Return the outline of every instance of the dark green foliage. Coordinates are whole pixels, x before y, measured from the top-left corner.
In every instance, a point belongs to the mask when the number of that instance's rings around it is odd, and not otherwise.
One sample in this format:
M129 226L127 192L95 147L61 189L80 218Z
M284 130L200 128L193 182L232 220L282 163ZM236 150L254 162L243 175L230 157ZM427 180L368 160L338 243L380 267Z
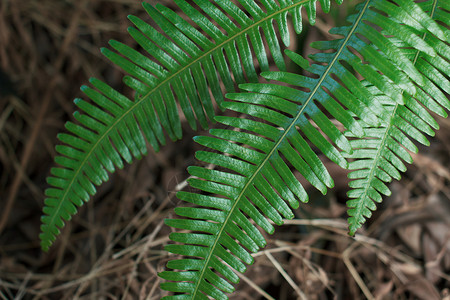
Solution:
M165 142L165 133L173 140L181 138L181 126L177 104L193 129L197 129L197 121L205 129L211 119L226 127L211 129L209 136L197 136L194 141L212 150L196 152L197 159L218 168L189 167L189 184L199 192L179 192L178 197L192 205L174 209L181 218L165 220L167 225L184 231L169 235L174 243L165 248L170 252L188 257L168 262L167 267L175 271L163 271L160 276L167 280L161 287L177 294L166 299L225 299L239 279L235 272L244 272L253 259L251 254L267 245L260 229L272 234L275 224L281 225L283 220L295 217L292 210L308 200L308 194L300 182L301 176L324 194L335 183L319 157L320 152L341 167L350 169L349 232L353 235L389 191L387 184L407 169L402 161L413 162L407 151L418 151L412 140L428 145L425 135L433 135L438 126L430 111L446 118L450 105L446 93L450 93L450 33L446 26L450 20L450 4L446 1L430 0L417 4L410 0L367 0L356 7L356 13L346 18L349 25L331 29L340 38L311 44L321 52L310 56L312 63L290 50L283 54L279 43L289 44L288 13L292 16L296 33L301 31L301 7L306 6L310 21L314 23L316 0L293 1L239 0L245 12L229 1L195 1L202 13L183 0L174 1L202 29L202 33L166 7L143 5L164 34L137 18L129 17L136 27L129 32L150 56L144 56L125 45L112 41L111 45L117 52L102 50L106 56L130 74L123 79L136 93L136 100L130 100L100 81L91 79L92 88L84 87L83 91L93 101L75 100L81 111L74 114L77 124L69 122L66 126L70 133L58 136L64 144L56 148L61 155L54 160L63 167L52 169L44 212L41 240L46 251L64 224L95 191L95 187L108 179L108 173L147 153L146 141L157 151ZM241 117L216 116L210 92L220 108L238 112ZM269 73L269 60L262 40L261 31L266 39L270 53L279 71ZM285 57L303 69L301 74L288 73L285 69ZM258 61L262 77L272 82L259 84L259 70L252 61ZM330 1L324 0L320 4L326 12L330 9ZM226 86L228 100L224 101L220 84ZM342 133L330 117L347 129ZM275 21L279 29L280 42L273 26Z
M371 216L371 211L376 209L374 202L382 202L382 195L390 195L390 191L385 184L393 179L400 180L400 173L405 171L406 167L402 162L412 163L412 158L406 150L417 153L418 149L410 139L413 139L424 145L430 145L424 134L434 136L434 130L438 128L438 124L425 108L443 117L447 117L447 113L443 108L450 110L450 102L444 93L450 94L450 83L447 78L450 73L450 47L444 43L450 41L448 31L443 25L439 28L446 33L441 41L434 36L423 32L425 28L416 25L415 30L421 28L422 33L416 32L424 39L422 40L432 46L436 52L434 56L412 49L402 41L391 39L394 44L401 49L404 54L412 63L422 77L420 83L414 82L416 90L414 94L404 92L402 96L404 105L395 104L388 98L382 95L378 89L371 87L367 89L376 97L382 109L377 112L381 125L376 127L371 126L361 121L365 134L364 139L356 139L351 141L353 153L345 156L355 161L350 162L349 169L354 171L348 176L353 180L350 184L351 190L348 194L353 200L348 201L349 226L350 234L354 234L364 221ZM437 2L429 1L420 3L421 7L434 19L448 24L450 14L442 8L450 8L442 1ZM352 133L348 132L347 137L355 137Z
M349 17L350 26L335 28L331 32L343 36L338 40L314 43L313 47L324 51L309 57L315 62L312 66L300 55L290 52L286 53L297 65L317 77L281 72L262 72L264 78L290 84L286 86L275 83L239 85L248 93L228 94L223 107L248 116L244 118L216 117L217 122L227 125L229 129L212 129L209 136L195 137L196 142L216 152L197 151L197 159L218 166L221 171L191 166L189 184L202 193L179 192L178 198L194 204L199 208L178 208L174 211L184 219L167 219L166 224L179 229L194 231L196 235L175 233L170 236L172 240L183 244L170 245L165 248L172 253L198 257L169 262L167 266L178 271L164 271L160 276L173 282L162 283L162 288L188 294L174 299L201 299L207 295L220 299L226 299L225 293L233 290L227 283L236 283L238 278L232 271L244 272L245 264L252 263L251 254L267 244L258 229L271 233L275 230L269 221L281 225L282 219L294 217L291 210L307 200L307 195L294 171L300 174L323 193L333 185L333 181L322 163L309 145L313 145L331 160L345 168L349 159L352 179L349 196L356 199L348 201L350 234L354 234L375 207L373 201L381 201L380 193L388 195L389 189L381 182L400 177L399 171L406 170L400 159L411 161L410 157L402 145L408 149L414 146L404 134L410 135L422 142L427 141L419 131L432 134L431 126L438 125L415 98L436 112L446 115L440 104L450 109L450 103L439 89L448 92L448 47L443 47L448 32L443 26L437 26L428 15L414 14L418 20L411 18L407 11L381 0L365 2L357 7L357 13ZM347 129L344 136L326 115L331 115ZM381 33L368 24L378 25L383 29ZM430 2L422 4L427 12ZM366 80L357 80L358 74ZM436 95L436 101L428 95ZM418 26L409 27L407 22Z
M169 9L161 5L152 6L146 3L142 4L150 17L160 28L164 34L137 17L129 16L130 21L137 27L129 27L129 33L145 51L147 56L117 41L111 41L110 45L116 52L102 48L103 54L130 75L124 76L124 82L136 92L136 100L131 100L97 79L91 79L92 88L84 86L82 90L93 102L78 99L74 101L80 110L74 114L77 123L67 122L66 127L70 134L62 134L57 137L66 145L56 147L61 156L54 159L61 167L52 169L48 182L52 187L47 190L40 238L42 248L47 251L64 225L64 220L69 220L81 205L96 193L96 186L109 179L107 174L123 167L123 160L129 163L147 154L147 141L157 152L165 142L164 131L173 141L182 138L180 119L177 102L190 125L195 131L198 121L203 129L208 127L208 120L215 118L214 105L210 95L210 90L219 108L224 98L219 82L223 82L227 92L235 92L235 84L258 81L257 69L253 63L254 59L250 48L254 49L261 70L269 71L269 54L279 69L284 70L285 64L280 45L281 41L288 46L290 33L287 22L288 13L293 17L295 32L300 33L302 29L301 10L305 5L311 22L315 19L315 0L280 0L280 6L269 0L256 1L252 0L239 1L246 11L227 0L206 1L202 0L194 1L202 10L195 10L186 0L174 1L204 33L198 30ZM329 10L329 0L320 0L321 4ZM268 43L269 53L264 48L263 35ZM279 30L280 42L274 27L275 22ZM228 13L229 17L222 12L219 7ZM209 15L211 19L206 18L203 13ZM216 21L219 27L211 22Z

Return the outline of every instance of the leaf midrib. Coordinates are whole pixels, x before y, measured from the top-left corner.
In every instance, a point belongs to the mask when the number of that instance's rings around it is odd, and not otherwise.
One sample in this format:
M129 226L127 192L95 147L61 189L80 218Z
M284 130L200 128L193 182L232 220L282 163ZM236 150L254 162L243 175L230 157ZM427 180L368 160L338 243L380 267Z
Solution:
M288 10L312 1L314 0L303 0L286 7L259 20L242 30L240 30L229 38L225 40L190 62L185 66L181 68L171 75L170 75L159 83L144 96L132 105L107 129L93 145L90 151L86 153L85 157L79 165L79 167L75 170L73 178L67 186L62 197L54 211L56 212L47 224L48 233L53 236L51 228L56 227L55 220L61 218L60 215L63 203L65 203L74 183L83 171L84 167L94 151L109 135L109 133L115 129L118 124L122 122L122 120L136 109L154 93L158 91L163 86L169 83L174 78L195 64L199 62L212 53L220 49L225 45L233 41L240 36L244 35L252 29L271 18Z
M311 102L317 90L321 87L322 83L328 75L334 65L337 61L343 50L347 45L348 41L358 26L365 11L366 11L371 0L368 0L363 8L360 12L360 14L353 24L352 28L343 41L335 56L326 69L315 87L311 92L311 94L305 102L296 116L274 145L271 150L260 164L244 186L235 201L216 236L213 244L211 245L209 253L205 260L204 266L201 271L193 293L192 294L194 300L196 297L200 284L203 279L204 274L209 266L209 262L214 254L215 250L219 243L220 238L224 231L227 224L245 193L246 189L251 185L261 170L269 160L290 131L293 128L304 111L309 102Z

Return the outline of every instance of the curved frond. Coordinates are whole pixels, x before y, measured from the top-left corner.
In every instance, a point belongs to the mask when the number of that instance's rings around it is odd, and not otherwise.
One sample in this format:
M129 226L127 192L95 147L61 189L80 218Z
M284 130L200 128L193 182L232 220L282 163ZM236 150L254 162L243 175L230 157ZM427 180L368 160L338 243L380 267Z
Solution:
M189 179L189 185L202 191L202 194L183 192L177 193L180 199L192 203L198 207L177 207L175 213L187 219L166 219L166 224L179 229L194 231L197 233L174 233L169 236L174 241L184 243L166 246L166 250L178 254L200 257L172 261L167 264L168 268L183 270L179 272L167 271L160 273L161 277L175 282L164 282L161 287L170 291L187 293L189 299L206 299L206 294L216 299L228 299L224 293L235 290L229 282L236 283L239 279L230 267L239 272L244 272L253 259L250 254L265 246L266 242L257 226L269 233L273 233L274 228L267 218L276 224L281 225L283 218L293 218L292 208L299 207L299 201L306 202L309 197L299 180L297 173L304 177L322 192L333 186L333 181L323 164L308 144L308 141L314 144L337 163L345 167L346 162L340 153L308 119L309 113L318 123L325 122L331 126L327 132L329 137L345 147L348 143L345 138L329 121L314 102L311 96L307 101L301 91L292 88L266 84L246 84L239 87L252 93L229 94L228 98L234 100L223 104L227 109L246 114L252 118L242 118L221 116L215 117L218 122L236 129L210 129L211 136L195 137L197 143L223 153L200 151L196 153L196 158L204 162L213 164L224 170L214 170L198 167L189 167L189 172L194 178ZM307 62L298 56L295 61L301 61L304 67ZM335 102L332 98L328 97L323 103ZM313 88L319 80L313 81L308 86ZM304 137L299 131L301 127ZM248 218L253 219L254 225Z
M229 129L210 129L211 136L195 137L196 142L216 152L200 151L195 155L200 161L217 166L217 169L190 167L189 185L200 193L184 192L177 193L180 199L193 204L193 207L177 207L174 212L182 218L165 220L167 225L189 232L177 232L170 235L171 240L178 243L165 247L169 252L190 257L168 262L167 267L176 271L163 271L160 276L169 281L162 284L163 289L182 294L166 298L170 299L227 299L226 294L234 290L231 284L239 281L234 271L243 272L253 261L251 254L267 244L259 229L271 233L275 230L272 224L282 224L284 218L293 218L292 209L309 199L300 181L301 176L324 193L334 183L313 147L343 168L348 166L344 156L353 151L352 144L330 120L330 115L351 132L350 138L363 137L368 126L376 128L386 121L377 119L390 111L381 98L392 105L409 103L408 95L420 94L430 83L423 71L411 61L410 50L400 49L404 46L424 52L426 57L436 57L440 50L426 42L413 43L423 31L445 40L446 33L425 18L412 18L408 21L426 25L413 29L401 22L402 18L409 18L420 7L397 0L398 6L391 3L387 16L395 15L394 23L380 10L386 1L365 1L358 8L358 13L348 18L352 25L332 30L343 37L333 41L315 43L316 48L329 51L310 56L315 63L311 65L301 56L287 50L287 55L300 67L313 75L307 76L282 72L262 72L264 78L290 84L244 84L239 87L249 92L226 95L231 101L222 103L224 108L243 114L244 118L232 117L216 117L217 121ZM366 82L361 82L356 76L363 76Z
M267 71L269 67L268 56L272 57L279 69L286 69L280 43L289 44L289 30L286 16L291 15L296 33L302 31L301 8L306 5L310 21L314 21L316 0L284 0L276 2L265 0L240 0L241 8L227 0L194 0L196 8L186 0L175 0L178 6L192 22L187 21L162 5L142 4L150 17L160 30L133 16L128 17L135 26L128 29L129 33L141 47L145 55L128 46L113 40L110 44L114 50L102 49L103 54L130 75L124 76L124 82L136 92L136 100L131 100L97 79L91 79L92 87L82 87L83 92L93 101L75 100L80 112L75 112L76 123L69 122L65 125L69 132L58 136L64 144L56 148L60 155L55 160L60 166L52 170L52 175L47 179L52 188L47 189L40 236L42 249L47 250L64 224L63 220L69 220L81 205L97 192L95 187L108 179L108 173L123 167L123 160L129 163L147 153L147 142L157 151L165 142L165 133L173 140L181 138L182 134L178 105L192 128L197 129L197 122L204 128L208 128L208 119L212 120L215 115L213 97L219 108L223 98L220 81L228 92L234 92L236 83L258 82L257 69ZM321 0L320 3L329 10L329 0ZM275 22L279 31L280 42L275 31ZM263 42L263 36L267 43L269 52L267 52ZM255 67L253 53L259 66Z
M372 94L376 95L376 100L383 106L384 110L379 116L382 126L374 127L361 122L366 136L362 139L357 138L350 141L354 152L345 156L352 160L349 164L349 169L354 171L349 174L351 191L347 194L352 200L347 201L349 218L349 232L353 235L372 214L376 207L375 203L382 202L382 195L389 196L391 192L386 184L393 179L400 180L400 172L406 171L406 167L403 162L412 163L412 159L408 151L416 153L418 150L412 140L425 145L430 145L425 135L434 136L434 130L438 129L438 124L425 108L443 117L448 117L444 109L450 110L450 102L444 93L450 94L450 82L448 78L450 71L450 49L444 42L450 42L450 31L443 26L439 26L447 38L443 42L431 34L422 34L422 40L436 48L437 56L432 56L410 48L401 41L396 41L397 46L401 49L423 76L424 84L416 87L417 92L414 96L404 93L404 106L394 103L388 98L381 95L379 90L373 87L370 88ZM450 20L450 13L444 9L447 1L430 0L419 4L434 19L448 24ZM346 135L350 138L356 137L349 131Z

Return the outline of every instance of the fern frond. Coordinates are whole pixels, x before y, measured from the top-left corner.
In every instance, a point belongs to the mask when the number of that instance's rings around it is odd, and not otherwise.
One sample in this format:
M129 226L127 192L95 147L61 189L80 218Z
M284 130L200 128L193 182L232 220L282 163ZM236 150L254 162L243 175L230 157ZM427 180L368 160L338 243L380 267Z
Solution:
M354 161L349 163L349 169L354 171L348 175L352 180L349 185L352 189L347 195L354 199L347 201L349 220L349 232L353 235L372 214L376 207L375 203L382 202L382 195L389 196L391 192L386 184L393 179L400 180L400 172L406 171L406 167L402 161L412 164L412 158L406 150L416 153L418 149L412 141L413 140L425 145L430 145L424 134L434 137L434 131L439 128L438 124L425 108L443 117L448 117L444 109L450 110L450 102L444 93L450 94L450 82L448 78L450 71L450 49L445 43L450 41L450 31L443 26L439 26L447 38L443 42L431 34L423 34L422 39L427 43L435 46L437 55L433 57L413 49L409 49L407 45L400 41L396 41L396 45L404 52L424 78L424 85L416 87L417 92L414 96L404 93L404 106L393 103L391 99L380 95L380 91L374 87L370 88L378 101L383 105L384 111L379 117L382 126L374 127L361 122L366 135L363 139L356 138L350 142L354 152L345 156ZM450 13L446 11L449 7L446 1L430 0L419 4L424 11L428 12L432 19L448 24L450 20ZM349 131L346 136L352 138L356 137Z
M240 129L213 129L209 131L214 137L206 136L195 137L195 141L202 145L223 152L224 154L202 151L196 152L196 158L207 163L212 163L229 171L214 170L198 167L189 167L188 172L196 178L189 179L189 185L200 190L203 194L183 192L178 193L178 197L183 200L205 208L191 207L177 207L174 213L187 219L168 219L165 224L180 229L195 231L196 233L174 233L169 236L174 241L184 243L165 246L167 251L178 254L200 257L168 262L168 268L183 270L179 272L167 271L160 273L161 278L173 281L163 283L162 288L170 291L187 293L189 299L207 299L206 295L219 299L227 299L225 292L232 292L235 288L228 282L237 283L238 277L229 267L243 273L253 260L249 252L254 252L265 246L266 242L256 225L269 233L273 233L274 228L267 218L280 226L283 218L290 218L294 216L290 207L297 208L300 201L307 202L307 193L291 169L293 167L324 194L328 187L333 186L333 181L326 169L306 141L312 142L338 164L345 166L346 162L339 152L306 118L306 114L310 113L315 116L318 123L325 122L332 126L327 132L339 145L348 146L344 137L318 109L312 100L302 102L299 91L286 87L246 84L239 87L256 93L227 95L234 102L224 102L224 108L247 114L253 119L219 116L215 119L224 125ZM298 127L303 128L304 137L298 132ZM265 93L271 87L275 88L269 93ZM255 225L249 221L248 217L255 221ZM335 102L331 97L328 102Z
M288 13L294 20L294 27L297 34L302 30L301 7L306 6L310 21L314 21L316 0L284 0L279 2L246 0L239 1L244 10L227 0L215 0L215 4L205 0L195 0L198 10L185 0L175 0L177 4L200 30L164 6L143 4L151 19L160 27L160 31L135 16L128 17L136 27L129 28L129 33L147 54L145 55L117 41L111 41L110 45L115 51L103 49L103 54L130 75L124 76L124 82L136 92L136 100L131 100L117 92L104 83L96 79L91 80L92 87L82 87L83 91L92 102L79 99L75 101L80 111L75 113L76 123L69 122L65 125L69 132L58 136L64 144L56 148L60 155L54 160L61 166L52 170L52 176L47 179L52 188L47 189L40 236L42 249L47 250L66 221L97 191L95 187L108 179L108 173L123 167L123 160L130 163L134 157L138 159L147 153L146 141L157 151L165 142L164 131L173 140L181 138L182 133L177 101L191 127L196 130L198 121L203 128L208 128L208 121L214 118L214 107L209 91L220 107L223 97L219 77L228 92L235 92L235 83L258 82L257 69L253 62L252 48L261 70L269 70L269 53L280 70L286 68L274 25L275 21L284 45L289 45ZM329 0L320 0L325 9L329 9ZM266 39L270 53L266 52L262 38Z
M312 144L322 153L344 168L348 165L339 149L352 153L352 145L330 120L326 113L330 114L355 136L362 137L367 126L378 127L380 120L375 116L382 116L388 109L368 87L357 79L355 71L392 103L402 104L409 101L404 95L415 94L429 83L411 61L409 55L396 45L397 41L435 57L438 50L424 42L417 43L418 33L424 31L428 33L432 31L441 39L445 38L443 31L422 18L409 21L427 25L412 29L399 22L392 22L380 11L386 1L367 1L358 7L358 13L348 18L352 25L335 29L331 32L344 36L338 40L316 43L315 48L333 51L310 56L316 63L311 65L302 57L287 50L287 55L298 65L314 76L306 76L284 72L262 72L262 76L270 80L277 80L291 85L286 87L278 84L244 84L239 87L249 92L226 95L232 101L223 103L224 108L244 114L244 118L228 117L216 117L216 121L232 129L212 129L209 136L196 137L195 141L220 153L200 151L195 155L200 161L218 166L218 170L196 167L189 167L191 187L198 189L201 193L181 192L177 194L179 198L194 205L194 207L177 207L174 212L183 218L166 220L166 224L189 233L176 232L170 235L171 240L178 243L165 247L170 252L191 257L168 262L167 267L178 271L167 271L160 273L161 277L171 282L162 283L162 288L180 294L166 299L205 299L210 296L216 299L227 299L225 293L235 290L230 283L237 283L238 277L233 270L243 272L253 260L250 254L265 246L266 242L258 227L271 234L275 229L269 220L278 225L282 223L283 218L293 218L292 209L309 199L299 180L300 175L323 193L334 183L325 167L311 147ZM396 13L396 21L409 16L418 8L398 0L399 7L392 4L389 14ZM372 24L379 26L389 34L396 37L395 42L377 30ZM360 57L372 64L364 64Z

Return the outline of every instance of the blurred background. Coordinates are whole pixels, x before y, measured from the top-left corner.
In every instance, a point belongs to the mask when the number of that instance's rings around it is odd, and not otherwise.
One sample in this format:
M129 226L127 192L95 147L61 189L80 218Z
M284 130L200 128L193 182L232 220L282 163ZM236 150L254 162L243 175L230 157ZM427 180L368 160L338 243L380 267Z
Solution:
M102 79L118 90L133 97L122 83L122 73L100 54L99 47L107 47L108 40L116 39L131 46L136 45L126 32L128 25L127 15L132 14L148 20L139 0L0 0L0 299L158 299L165 294L159 287L157 272L162 271L169 257L162 249L168 241L169 228L163 225L163 219L173 215L172 210L180 203L174 192L185 187L186 167L197 163L192 156L199 147L190 140L196 134L184 123L184 139L175 143L169 142L160 153L151 152L148 156L111 176L111 180L98 188L98 193L66 226L48 253L40 251L38 236L46 182L55 154L56 134L64 130L64 123L71 119L75 108L72 99L83 96L78 89L92 77ZM256 262L244 275L231 299L311 299L450 299L450 120L437 117L441 128L431 140L431 147L422 147L400 182L391 183L392 196L385 199L372 218L355 238L347 236L345 206L347 186L346 172L329 163L329 168L337 186L325 196L311 189L311 202L296 211L298 218L277 229L273 236L268 236L269 244L265 251L255 254ZM305 54L310 53L309 42L330 37L327 32L331 27L342 24L356 2L346 1L331 14L318 13L318 25L312 29L305 24L305 31L291 47ZM146 1L163 4L177 10L172 1Z

